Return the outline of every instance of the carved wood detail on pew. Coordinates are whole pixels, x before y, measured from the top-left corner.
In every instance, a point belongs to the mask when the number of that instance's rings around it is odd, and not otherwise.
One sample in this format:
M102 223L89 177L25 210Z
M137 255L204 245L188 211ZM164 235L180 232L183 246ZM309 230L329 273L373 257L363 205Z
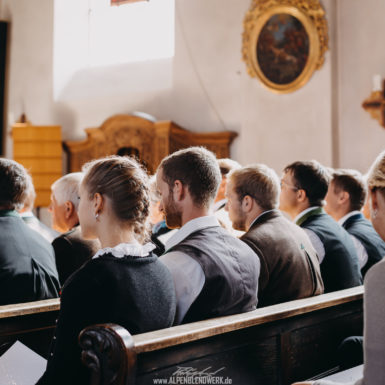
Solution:
M362 306L363 286L263 308L247 313L207 320L133 336L131 341L127 344L127 336L119 342L121 330L118 326L119 333L108 334L108 338L117 338L119 347L118 355L122 355L121 347L125 345L127 357L122 360L122 365L128 369L119 369L120 382L115 384L131 384L133 375L137 385L154 383L154 379L169 379L181 368L194 368L198 372L210 367L209 372L221 371L216 375L232 379L232 384L253 385L283 385L313 377L321 373L337 371L333 354L342 340L348 336L362 334L363 311ZM102 332L104 325L98 325L96 329L92 326L86 329L88 334L94 331L100 340L106 337ZM103 371L98 372L99 377L92 384L104 384ZM103 350L97 349L98 360L104 362L100 355ZM92 345L88 344L88 350L92 349ZM133 363L137 354L137 364ZM114 344L108 343L112 349ZM112 329L109 324L106 329Z
M65 141L63 145L68 154L68 172L80 171L83 164L94 159L109 155L120 154L136 155L146 166L150 173L154 173L162 159L169 154L177 150L191 146L198 145L204 146L215 153L220 158L230 157L230 144L238 134L231 131L204 133L191 132L170 121L162 121L154 122L137 116L127 115L116 115L106 120L100 127L84 129L88 137L81 141Z
M96 325L87 328L82 331L79 336L79 344L82 350L82 362L91 371L90 382L91 385L135 385L136 363L136 354L132 337L127 330L117 325L111 324L104 324L102 325Z

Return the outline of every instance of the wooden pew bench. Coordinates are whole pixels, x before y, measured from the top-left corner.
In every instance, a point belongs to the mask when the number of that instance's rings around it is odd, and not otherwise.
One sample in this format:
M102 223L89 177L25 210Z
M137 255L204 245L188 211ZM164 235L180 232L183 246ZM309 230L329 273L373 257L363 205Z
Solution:
M91 384L137 385L152 384L229 383L238 385L284 385L337 371L335 353L340 341L349 336L362 334L363 326L363 286L263 308L247 313L217 318L132 336L125 329L113 324L93 325L83 330L79 337L83 362L92 372ZM195 374L196 383L186 373ZM206 377L208 373L214 373L211 378L212 382Z
M47 358L49 353L49 349L60 308L60 299L52 299L33 302L0 306L0 355L12 345L17 339L42 356Z

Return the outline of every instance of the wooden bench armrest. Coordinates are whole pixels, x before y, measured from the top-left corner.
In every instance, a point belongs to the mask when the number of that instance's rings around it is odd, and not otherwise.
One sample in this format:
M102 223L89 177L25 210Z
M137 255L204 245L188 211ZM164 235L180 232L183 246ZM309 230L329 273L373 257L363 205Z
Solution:
M90 385L133 385L135 381L136 365L136 354L132 337L128 331L119 325L113 324L101 324L97 325L93 325L82 330L79 336L79 343L82 350L81 359L83 363L90 371Z

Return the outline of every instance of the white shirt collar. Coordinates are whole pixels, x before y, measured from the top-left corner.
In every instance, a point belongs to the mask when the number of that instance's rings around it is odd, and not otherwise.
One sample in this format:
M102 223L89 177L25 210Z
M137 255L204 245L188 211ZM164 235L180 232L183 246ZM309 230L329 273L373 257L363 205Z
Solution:
M215 216L209 215L211 216L205 216L196 218L189 221L182 226L176 234L175 234L166 241L165 248L166 251L178 244L191 234L199 230L210 227L215 227L220 226L219 222Z
M227 200L226 198L221 200L220 200L214 203L212 207L212 211L214 212L221 208L225 203L226 205Z
M250 229L254 223L263 215L270 212L275 211L277 211L277 209L270 209L272 210L268 210L263 212L256 217L252 222L249 227Z
M294 223L298 223L296 222L300 219L306 214L312 210L322 207L320 206L314 206L310 207L304 210L297 215L294 219Z
M33 218L34 216L34 214L30 211L26 212L20 213L18 214L23 218Z
M346 221L348 219L353 216L357 214L360 214L361 212L357 210L353 211L352 211L347 214L338 220L338 223L342 226Z
M111 254L117 258L122 258L126 256L144 257L149 255L150 251L151 251L157 247L154 244L150 243L143 245L136 243L122 243L112 248L108 247L100 250L94 255L92 259L95 259L105 254Z

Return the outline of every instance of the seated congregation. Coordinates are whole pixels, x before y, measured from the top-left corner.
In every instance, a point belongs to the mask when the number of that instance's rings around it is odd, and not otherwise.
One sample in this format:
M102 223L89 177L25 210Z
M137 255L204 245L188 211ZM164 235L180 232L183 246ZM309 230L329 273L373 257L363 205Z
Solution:
M212 152L200 147L191 147L174 153L162 159L155 176L156 191L151 191L149 178L143 167L134 158L113 156L92 161L83 167L83 172L65 175L52 185L51 210L54 228L62 234L52 239L35 227L20 214L29 191L33 188L32 181L25 169L14 161L0 158L0 185L7 187L0 189L0 237L1 305L60 297L61 307L46 371L37 384L86 384L90 375L81 363L77 339L81 330L92 324L115 323L136 334L207 319L252 311L258 308L362 285L362 276L369 275L381 262L368 272L385 254L384 238L361 213L367 195L367 187L359 173L346 170L333 170L333 175L316 161L292 163L285 168L281 181L272 169L260 164L243 167L231 161L218 160ZM383 186L374 185L369 177L373 209L372 216L373 223L380 215L376 203L382 199ZM148 218L155 205L164 217L152 224L153 232L148 234ZM229 222L239 233L238 239L228 227ZM173 234L165 239L160 236L167 233Z

